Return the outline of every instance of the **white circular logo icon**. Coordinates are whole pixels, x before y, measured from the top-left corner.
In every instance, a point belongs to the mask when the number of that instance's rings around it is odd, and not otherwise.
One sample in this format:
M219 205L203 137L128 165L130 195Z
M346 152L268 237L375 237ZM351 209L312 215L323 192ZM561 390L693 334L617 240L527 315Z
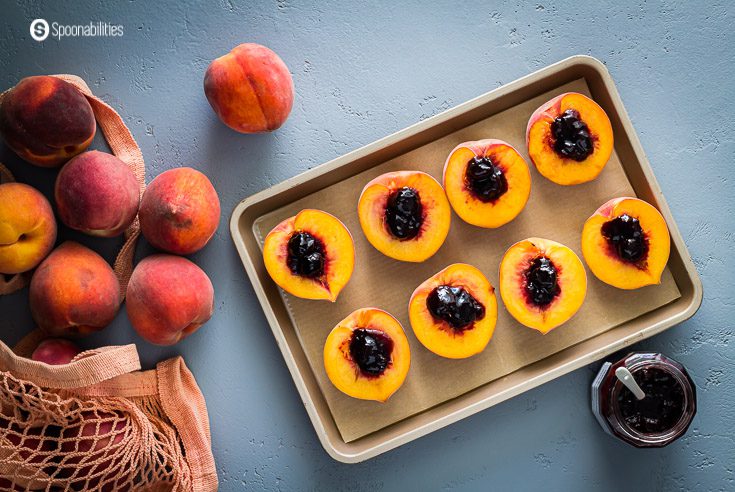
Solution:
M30 27L30 34L33 39L39 42L44 41L48 37L50 30L48 22L44 19L36 19L31 22Z

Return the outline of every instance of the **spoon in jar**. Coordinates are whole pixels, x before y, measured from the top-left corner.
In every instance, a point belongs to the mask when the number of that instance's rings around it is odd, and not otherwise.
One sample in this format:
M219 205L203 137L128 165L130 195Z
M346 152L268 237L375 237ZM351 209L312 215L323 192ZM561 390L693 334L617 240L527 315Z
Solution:
M620 380L622 384L626 386L633 394L638 400L642 400L646 396L644 392L637 383L634 378L631 372L625 367L621 366L616 369L615 373L616 377Z

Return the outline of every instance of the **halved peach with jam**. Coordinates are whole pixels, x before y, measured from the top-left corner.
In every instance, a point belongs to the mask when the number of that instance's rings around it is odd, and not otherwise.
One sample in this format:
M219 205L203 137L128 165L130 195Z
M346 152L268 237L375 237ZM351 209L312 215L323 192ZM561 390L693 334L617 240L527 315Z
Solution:
M349 231L340 220L329 213L313 209L306 209L280 223L266 236L264 244L264 262L269 275L281 288L295 296L307 299L322 299L334 302L342 289L346 286L353 272L355 257L353 240Z
M523 210L530 195L531 181L528 165L516 149L504 141L495 139L484 139L460 144L451 152L445 164L443 175L443 183L449 202L454 210L464 221L476 226L488 228L497 228L511 221Z
M593 274L603 282L621 289L634 289L653 284L659 283L670 254L670 237L667 225L663 217L657 209L645 201L636 198L622 197L610 200L604 204L585 222L582 234L582 252L586 262Z
M386 173L370 181L362 191L358 204L358 214L361 226L368 241L379 251L389 257L406 262L423 262L437 252L444 242L449 231L451 216L450 206L442 186L431 175L418 171L400 171Z
M587 282L585 269L579 257L569 248L557 242L539 238L530 238L514 244L506 252L501 262L499 276L501 296L507 310L519 323L539 331L544 334L566 322L580 309L586 296Z
M582 94L572 92L559 95L541 106L532 114L527 126L526 139L529 155L540 174L559 185L572 185L591 181L598 176L609 160L614 145L612 126L606 113L596 102Z
M483 351L493 335L497 318L497 304L493 287L481 271L471 265L458 263L447 267L422 283L414 292L409 302L409 315L412 328L418 340L429 350L439 356L456 359L469 357Z
M323 353L325 369L330 380L338 390L354 398L384 402L403 384L410 366L410 348L401 324L391 315L385 311L375 308L363 308L355 311L343 320L331 331L326 340Z

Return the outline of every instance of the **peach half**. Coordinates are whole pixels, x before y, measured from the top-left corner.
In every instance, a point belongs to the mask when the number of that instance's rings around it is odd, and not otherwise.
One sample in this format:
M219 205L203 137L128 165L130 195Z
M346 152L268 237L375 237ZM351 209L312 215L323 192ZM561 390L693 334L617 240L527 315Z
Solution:
M449 202L459 217L469 224L486 228L497 228L513 220L524 208L530 195L531 181L528 165L516 149L504 141L495 139L488 139L462 143L451 152L445 164L443 175L443 182Z
M389 257L406 262L422 262L435 254L444 242L449 231L451 218L451 209L443 188L431 175L418 171L399 171L384 174L373 179L364 187L358 202L358 215L363 232L370 243L379 251Z
M382 310L374 308L363 308L355 311L343 320L331 331L326 340L323 353L325 370L330 380L338 390L354 398L384 402L399 389L407 376L410 365L410 348L401 324L390 314Z
M659 283L670 254L670 237L667 225L663 217L657 209L645 201L636 198L622 197L610 200L604 204L585 222L582 234L582 252L586 262L593 274L603 282L621 289L635 289L645 286Z
M572 185L587 182L596 178L606 165L611 155L614 143L612 126L606 113L596 102L582 94L571 92L562 94L545 103L532 114L527 126L526 139L529 155L538 172L548 179L560 185Z
M587 284L586 272L580 259L571 249L557 242L539 238L530 238L513 244L506 252L501 262L499 276L501 297L508 312L520 323L544 334L569 320L581 307L586 296Z
M11 182L0 184L0 274L6 274L10 275L24 272L34 268L52 251L57 235L57 227L52 208L47 199L36 189L26 184Z
M483 351L493 335L497 318L497 303L493 287L480 270L471 265L457 263L447 267L422 283L414 292L409 302L409 314L411 326L418 340L429 350L439 356L456 359L469 357Z
M287 292L295 296L307 299L335 301L341 291L347 284L354 270L355 254L353 240L349 231L339 219L326 212L313 209L306 209L280 223L266 236L263 248L264 261L266 269L276 284Z

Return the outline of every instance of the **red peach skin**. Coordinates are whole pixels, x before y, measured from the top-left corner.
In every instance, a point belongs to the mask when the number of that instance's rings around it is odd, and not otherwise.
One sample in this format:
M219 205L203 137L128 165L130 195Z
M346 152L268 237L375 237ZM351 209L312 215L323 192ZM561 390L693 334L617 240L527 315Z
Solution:
M286 65L274 52L263 46L247 42L236 47L229 53L213 61L207 69L204 80L204 90L209 103L222 122L231 128L242 133L259 133L272 131L280 127L286 120L292 108L294 96L293 81Z
M8 146L24 160L41 167L56 167L86 149L92 141L96 131L96 122L92 108L84 95L73 85L58 78L50 76L32 76L22 80L6 94L0 107L0 132Z
M80 352L80 349L72 342L68 340L59 338L51 338L41 341L31 355L32 360L43 362L52 365L62 365L70 363Z
M40 265L34 273L30 283L29 298L32 317L41 329L52 335L61 336L84 335L103 329L113 320L120 306L120 286L118 280L109 264L95 252L75 242L67 241L51 253Z
M133 222L138 210L140 191L138 182L132 170L116 156L98 151L89 151L74 157L59 172L55 186L55 196L59 216L62 222L71 228L93 236L112 237L119 235Z
M156 177L148 186L141 201L139 216L142 232L147 241L156 248L166 252L181 255L191 254L203 248L215 233L219 223L220 213L220 202L216 191L207 177L200 172L188 167L182 167L168 170Z
M157 345L172 345L193 333L212 316L214 308L214 293L212 283L203 270L185 258L173 255L157 254L146 258L140 262L134 270L127 288L126 307L129 319L134 328L143 339Z

